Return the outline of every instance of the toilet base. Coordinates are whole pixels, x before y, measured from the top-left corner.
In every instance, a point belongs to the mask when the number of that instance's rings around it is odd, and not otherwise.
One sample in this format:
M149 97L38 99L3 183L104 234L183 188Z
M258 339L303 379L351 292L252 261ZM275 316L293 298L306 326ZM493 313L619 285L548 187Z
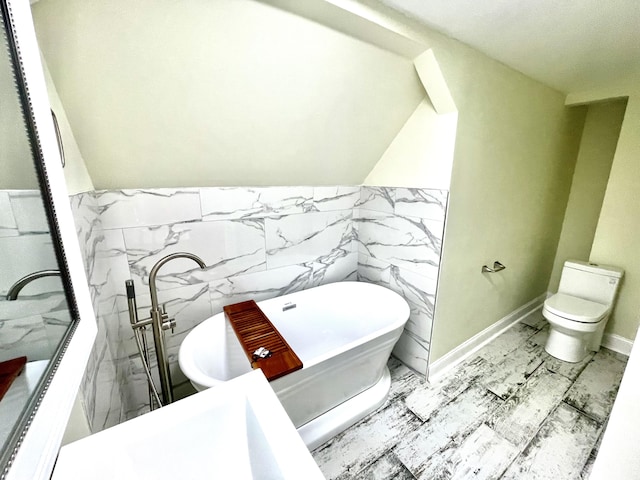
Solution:
M594 333L589 333L573 332L569 335L559 330L551 328L549 334L545 347L545 351L554 357L567 362L574 363L582 361L592 349L596 351L599 349L599 341L597 347L593 341Z

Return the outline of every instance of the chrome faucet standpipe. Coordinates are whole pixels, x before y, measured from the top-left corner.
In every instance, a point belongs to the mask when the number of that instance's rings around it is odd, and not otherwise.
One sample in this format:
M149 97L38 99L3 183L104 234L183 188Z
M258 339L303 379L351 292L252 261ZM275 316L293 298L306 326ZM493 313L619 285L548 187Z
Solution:
M156 276L159 269L169 261L180 258L185 258L195 261L203 270L207 267L202 260L197 256L186 252L179 252L168 255L157 262L151 270L149 277L149 286L151 298L151 308L150 312L154 337L158 366L163 397L165 405L173 402L172 384L164 339L164 330L171 328L173 330L176 324L174 319L170 319L164 306L161 312L159 308L157 299Z
M165 405L173 402L173 398L172 385L168 360L166 353L164 330L173 329L176 324L175 319L169 318L165 308L160 309L158 303L156 283L156 277L159 269L169 261L181 258L189 259L197 263L200 268L204 270L206 267L205 263L197 256L193 254L184 252L178 252L166 256L159 260L152 268L149 275L149 286L151 301L150 318L138 321L135 309L135 301L129 301L130 318L134 331L147 325L151 324L153 330L154 342L156 353L163 400L163 404ZM141 352L143 359L143 364L145 360L146 352ZM144 346L139 344L139 348ZM150 373L146 376L150 377ZM152 386L151 378L149 378Z

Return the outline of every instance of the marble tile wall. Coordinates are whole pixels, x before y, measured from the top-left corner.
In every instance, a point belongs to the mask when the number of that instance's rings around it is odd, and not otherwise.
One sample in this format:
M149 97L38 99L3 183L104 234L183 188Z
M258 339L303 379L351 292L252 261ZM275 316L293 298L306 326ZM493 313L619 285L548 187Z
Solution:
M124 283L128 278L134 281L140 318L149 317L149 273L154 264L168 254L184 250L199 255L208 266L204 271L189 260L180 259L165 264L156 276L159 299L178 323L174 333L166 332L173 384L177 386L186 381L177 364L178 349L183 338L194 326L222 309L224 305L249 299L261 300L330 282L359 279L383 284L401 293L411 301L413 326L409 327L396 354L418 371L426 373L426 359L437 275L446 192L402 189L382 189L342 186L338 187L234 187L101 191L74 197L72 203L89 267L88 276L100 325L100 346L95 350L95 368L106 362L101 378L118 382L124 419L147 412L149 401L146 379L137 352L127 310ZM118 394L111 392L111 398L118 404ZM401 235L399 229L410 229ZM397 246L406 244L405 251Z
M443 190L436 190L378 187L362 187L358 210L355 215L358 249L358 280L384 285L402 295L408 302L411 308L410 318L401 337L394 350L394 355L423 376L427 374L428 359L441 252L448 192Z
M178 321L174 333L167 332L167 343L174 386L186 381L177 364L178 349L183 338L195 325L221 310L224 305L251 298L260 300L325 283L356 278L357 255L353 226L353 209L360 196L360 187L270 187L266 188L202 188L107 191L96 192L90 196L95 205L81 213L80 205L74 206L82 223L87 225L82 243L93 251L86 251L85 258L93 258L92 268L88 273L89 282L96 295L94 304L104 322L101 328L114 361L114 374L121 387L126 419L147 411L149 402L146 379L140 362L129 321L123 282L131 278L135 285L140 318L148 318L150 303L148 280L150 270L158 260L170 253L185 251L199 255L208 266L205 271L189 260L175 260L162 267L156 281L160 303L166 303L168 313Z
M57 269L57 262L50 235L45 210L38 190L0 190L0 250L2 254L0 258L0 297L4 297L13 283L27 274L44 269ZM23 289L23 295L31 295L62 290L60 280L55 277L47 277L31 283ZM16 262L17 257L20 261Z
M5 301L8 291L17 280L32 272L45 269L57 269L57 263L42 201L39 190L0 190L0 273L0 354L0 361L8 360L19 356L26 356L28 361L42 360L51 358L69 323L68 312L61 282L58 277L46 277L30 283L22 289L16 301Z
M100 211L93 191L72 196L70 202L85 268L98 328L97 335L80 388L81 396L90 428L94 433L124 421L127 404L122 385L130 375L127 362L119 361L117 356L119 339L111 326L118 315L116 306L109 301L112 284L109 277L110 268L104 261L104 253L107 240L100 218Z

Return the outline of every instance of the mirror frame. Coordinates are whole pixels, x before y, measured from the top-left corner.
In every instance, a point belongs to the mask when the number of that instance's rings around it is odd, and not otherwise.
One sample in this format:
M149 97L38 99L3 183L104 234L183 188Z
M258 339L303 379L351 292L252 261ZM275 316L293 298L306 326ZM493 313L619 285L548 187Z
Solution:
M57 354L28 406L31 410L23 413L20 428L1 452L0 479L49 479L53 469L67 421L87 364L97 331L96 322L61 164L44 76L30 8L29 0L0 0L6 23L8 41L33 152L51 232L62 275L66 295L74 325L59 347Z

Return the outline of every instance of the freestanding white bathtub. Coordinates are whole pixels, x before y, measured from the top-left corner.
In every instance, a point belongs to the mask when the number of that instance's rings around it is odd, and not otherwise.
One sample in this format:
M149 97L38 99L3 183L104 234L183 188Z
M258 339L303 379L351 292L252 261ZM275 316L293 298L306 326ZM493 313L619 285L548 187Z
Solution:
M313 449L371 412L384 403L390 387L390 380L387 362L409 316L409 306L401 296L390 290L377 285L358 282L341 282L321 286L257 303L304 363L303 368L271 382L272 387L308 447ZM200 324L187 335L180 348L179 360L180 368L199 392L252 370L249 362L223 313L219 313Z

